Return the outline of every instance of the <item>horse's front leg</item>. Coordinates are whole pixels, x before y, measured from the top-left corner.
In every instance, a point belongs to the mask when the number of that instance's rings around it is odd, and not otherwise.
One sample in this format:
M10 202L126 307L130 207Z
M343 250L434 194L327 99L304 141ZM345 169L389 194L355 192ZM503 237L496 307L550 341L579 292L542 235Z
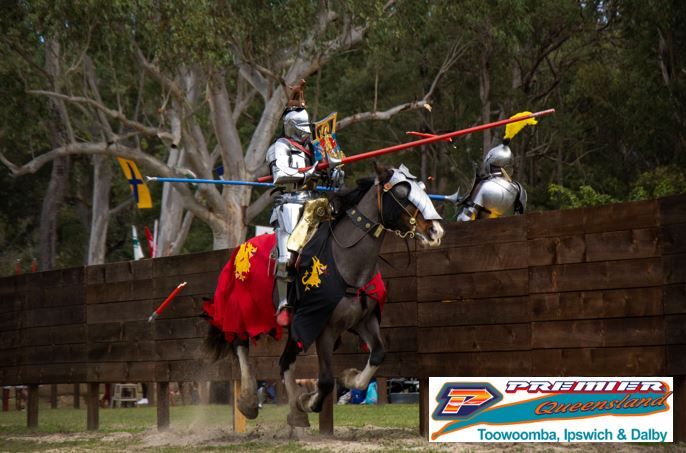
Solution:
M235 345L235 350L239 363L241 375L241 390L238 399L238 408L243 415L249 419L255 419L258 415L259 410L257 396L257 385L255 376L252 374L248 358L248 342L238 341Z
M332 365L332 359L334 346L336 337L333 332L330 326L327 326L318 338L316 343L317 349L319 369L317 387L315 392L301 394L298 400L299 405L302 410L306 412L321 412L324 400L333 391L334 385L334 379Z
M299 351L295 342L290 338L286 341L286 345L279 362L282 378L283 376L289 403L289 413L287 417L287 421L290 426L294 428L304 428L310 426L307 414L298 406L298 398L301 392L295 380L295 368L297 355Z
M364 321L357 326L356 329L360 337L367 345L370 351L367 363L364 369L361 371L352 368L344 370L341 376L341 381L346 388L359 390L366 389L370 381L383 361L385 356L385 351L380 332L379 322L375 314L371 312Z

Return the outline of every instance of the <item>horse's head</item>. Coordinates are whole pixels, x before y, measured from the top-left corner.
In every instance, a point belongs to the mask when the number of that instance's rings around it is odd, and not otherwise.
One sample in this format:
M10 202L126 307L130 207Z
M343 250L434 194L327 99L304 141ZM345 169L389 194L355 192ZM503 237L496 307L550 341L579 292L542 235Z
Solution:
M398 168L385 168L375 164L377 176L378 195L377 196L382 225L388 230L392 230L401 237L408 236L417 237L422 245L433 247L439 246L445 232L439 222L442 218L437 212L431 200L425 190L424 184L411 174L409 170L403 165Z

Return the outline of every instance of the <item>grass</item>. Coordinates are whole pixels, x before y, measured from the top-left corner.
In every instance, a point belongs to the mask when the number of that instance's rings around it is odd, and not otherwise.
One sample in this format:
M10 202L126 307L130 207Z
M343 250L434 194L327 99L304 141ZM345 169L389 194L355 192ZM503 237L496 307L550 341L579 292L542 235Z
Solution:
M328 451L341 447L328 444L316 435L318 424L318 414L310 414L311 430L307 441L291 441L286 423L287 406L266 405L256 420L248 420L247 434L237 435L232 432L232 415L230 406L222 405L190 406L175 406L170 408L171 429L161 434L156 429L156 407L104 409L99 411L100 429L96 432L86 432L86 410L67 408L52 409L46 404L42 404L39 411L39 426L35 429L26 428L26 411L0 412L0 451L37 451L41 450L82 451L90 450L105 451L120 451L124 449L171 452L186 451L199 448L203 451L263 451L278 448L279 452ZM353 440L374 442L383 449L384 442L367 429L354 431L359 428L373 426L382 429L391 429L423 442L416 434L418 421L418 405L386 405L382 406L335 406L334 416L337 436L342 432L348 437L348 431L353 432ZM398 450L397 446L387 445L393 451Z

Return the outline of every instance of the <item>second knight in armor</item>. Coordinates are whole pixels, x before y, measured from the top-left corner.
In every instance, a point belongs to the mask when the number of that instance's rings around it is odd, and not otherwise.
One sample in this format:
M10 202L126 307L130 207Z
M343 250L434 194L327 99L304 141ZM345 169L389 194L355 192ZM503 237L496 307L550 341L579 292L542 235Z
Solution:
M457 221L470 221L485 218L493 218L525 213L527 199L527 193L521 184L511 178L514 157L509 145L512 138L527 125L537 125L536 119L530 118L525 120L508 124L505 133L502 144L490 149L486 154L476 176L475 182L468 195L458 202L458 210ZM529 114L531 112L523 112L512 117Z
M486 155L477 175L473 188L467 197L460 203L462 208L457 217L457 221L469 221L484 218L493 218L524 213L526 207L527 195L525 190L519 182L512 180L510 174L513 162L513 153L507 144L502 144L491 149Z

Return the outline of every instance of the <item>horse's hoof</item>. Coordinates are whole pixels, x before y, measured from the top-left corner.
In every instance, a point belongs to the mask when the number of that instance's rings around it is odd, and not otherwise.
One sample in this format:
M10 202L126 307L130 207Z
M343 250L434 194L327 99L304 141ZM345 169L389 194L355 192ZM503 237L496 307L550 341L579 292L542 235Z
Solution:
M344 387L351 389L359 389L356 383L356 379L360 372L359 370L352 368L344 370L341 374L341 381Z
M309 393L302 393L297 397L296 402L298 409L305 413L310 412L319 412L312 409L311 402L312 398L316 392Z
M248 419L253 419L257 418L259 411L256 399L253 403L252 401L248 402L240 398L239 397L238 404L238 408L241 413Z
M306 428L310 426L309 420L307 414L303 412L296 412L290 411L287 417L287 422L291 427L296 428Z

